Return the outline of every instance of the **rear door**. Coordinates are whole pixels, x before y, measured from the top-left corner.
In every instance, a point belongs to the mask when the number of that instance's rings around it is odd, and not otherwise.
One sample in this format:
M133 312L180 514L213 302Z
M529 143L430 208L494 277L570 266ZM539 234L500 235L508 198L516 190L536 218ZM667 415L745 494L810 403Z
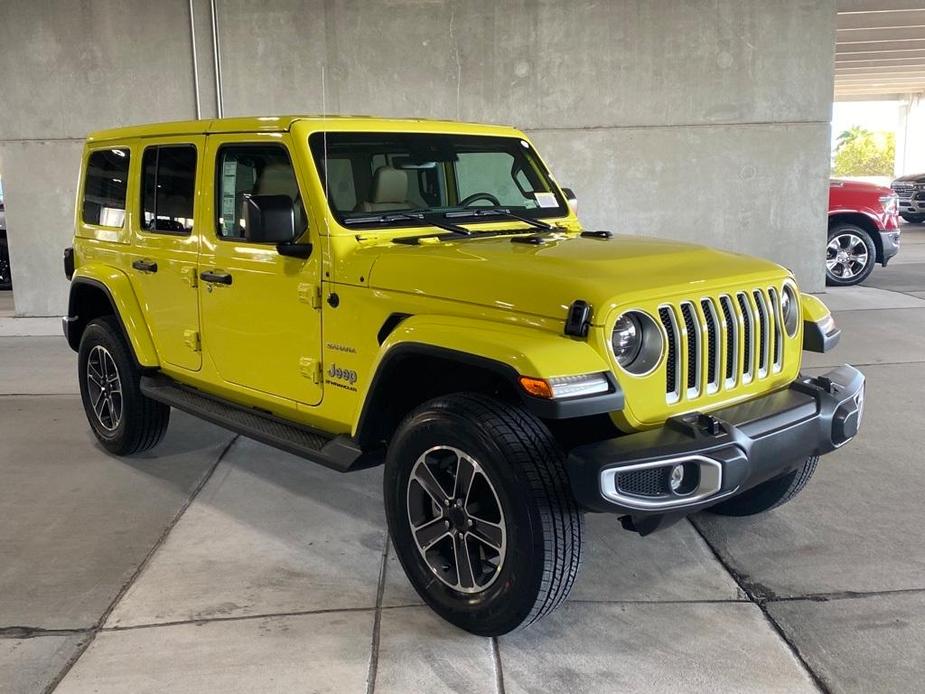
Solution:
M133 242L129 272L161 361L186 370L197 371L201 368L201 346L196 272L199 252L199 231L197 223L201 202L197 194L205 136L160 139L155 142L144 142L139 168L138 200L134 203L138 212L131 215Z

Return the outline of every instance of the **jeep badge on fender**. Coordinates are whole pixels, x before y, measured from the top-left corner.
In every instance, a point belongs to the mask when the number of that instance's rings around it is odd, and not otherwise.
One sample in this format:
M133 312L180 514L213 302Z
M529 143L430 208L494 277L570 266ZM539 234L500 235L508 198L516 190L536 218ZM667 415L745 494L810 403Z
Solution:
M752 516L788 502L808 483L820 458L856 436L863 414L864 375L847 365L815 378L800 374L802 350L827 351L841 335L823 302L801 293L791 272L771 262L694 245L601 231L583 231L572 206L573 192L560 188L528 138L514 128L440 121L296 117L219 119L132 127L93 133L84 145L73 248L64 256L72 287L63 331L78 356L78 385L91 429L109 452L125 455L152 448L163 437L172 406L340 472L384 464L384 499L390 535L399 561L422 599L443 618L477 635L499 635L533 623L564 602L578 573L585 511L616 514L624 527L646 535L696 511Z

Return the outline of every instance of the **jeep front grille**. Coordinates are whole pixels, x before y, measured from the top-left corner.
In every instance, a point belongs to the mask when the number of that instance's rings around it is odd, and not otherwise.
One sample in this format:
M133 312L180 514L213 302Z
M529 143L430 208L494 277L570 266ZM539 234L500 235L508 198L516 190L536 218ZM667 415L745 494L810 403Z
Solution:
M894 182L891 186L893 190L899 197L910 198L915 190L914 183Z
M728 390L780 372L783 367L783 335L780 314L779 294L775 288L756 288L751 290L675 302L659 306L659 318L667 336L665 376L667 402L674 403L682 399L691 400L723 390Z

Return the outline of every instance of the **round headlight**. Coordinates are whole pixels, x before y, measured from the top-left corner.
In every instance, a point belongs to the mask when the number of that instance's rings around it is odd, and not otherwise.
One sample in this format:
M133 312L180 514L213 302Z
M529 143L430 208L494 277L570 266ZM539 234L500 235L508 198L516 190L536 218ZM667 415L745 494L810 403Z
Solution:
M631 312L620 316L615 323L612 335L612 348L618 363L624 367L633 362L638 355L642 342L642 331L638 320Z
M797 331L799 314L799 308L797 299L794 289L789 285L785 285L782 292L781 305L784 326L788 336L794 337Z
M630 311L619 316L614 325L611 340L612 351L619 366L633 375L643 375L652 370L658 363L662 355L663 343L661 332L653 319L646 314L638 311Z

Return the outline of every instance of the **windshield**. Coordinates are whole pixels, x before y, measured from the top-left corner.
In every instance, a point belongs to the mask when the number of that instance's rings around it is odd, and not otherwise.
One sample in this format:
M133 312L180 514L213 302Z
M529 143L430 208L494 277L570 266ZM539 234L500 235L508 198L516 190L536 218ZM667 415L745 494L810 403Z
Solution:
M439 134L330 132L313 134L309 139L313 157L327 190L330 208L340 223L351 227L421 226L450 213L457 223L470 223L465 212L473 211L472 222L496 222L516 215L531 219L566 216L567 206L530 144L520 138Z

